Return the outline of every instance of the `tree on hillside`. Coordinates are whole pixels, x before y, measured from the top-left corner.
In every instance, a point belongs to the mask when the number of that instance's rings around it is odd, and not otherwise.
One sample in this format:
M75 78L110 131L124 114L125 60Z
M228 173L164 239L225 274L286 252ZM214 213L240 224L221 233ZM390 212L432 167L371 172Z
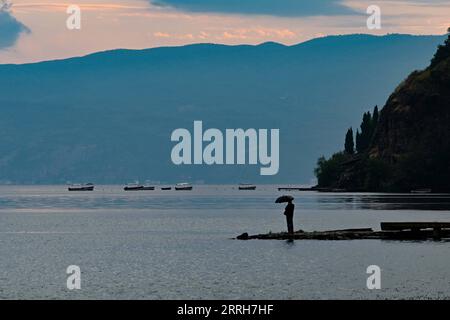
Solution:
M379 115L378 106L374 106L373 115L369 112L364 113L362 122L360 126L361 131L357 130L356 137L356 150L358 153L362 153L368 150L375 132L375 130L379 120Z
M374 132L376 127L379 119L379 112L377 104L374 108L372 119L372 124L373 134Z
M360 126L361 131L360 132L359 139L357 139L356 149L358 153L361 153L365 152L368 148L370 143L371 136L372 122L372 117L370 112L365 112L367 113L364 113L362 122Z
M431 61L431 66L433 66L437 64L442 61L448 57L450 57L450 28L448 28L447 33L448 31L448 36L446 40L443 45L439 45L438 48L438 49L433 58Z
M346 135L345 139L345 143L344 147L345 153L350 154L354 154L354 143L353 132L352 128L349 128Z
M360 153L358 152L360 152L361 139L361 132L360 134L359 129L357 129L355 139L355 144L356 148L355 146L356 152Z
M338 182L340 175L342 171L342 163L349 159L346 155L342 152L334 154L328 159L322 156L318 159L316 168L315 168L314 172L318 180L318 186L328 187Z

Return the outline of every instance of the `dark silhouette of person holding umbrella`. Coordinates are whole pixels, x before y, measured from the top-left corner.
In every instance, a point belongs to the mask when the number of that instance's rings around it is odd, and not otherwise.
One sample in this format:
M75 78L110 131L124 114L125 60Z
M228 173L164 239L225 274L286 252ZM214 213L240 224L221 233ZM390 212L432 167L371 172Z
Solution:
M294 233L294 229L293 220L295 205L291 202L295 199L291 196L285 196L287 195L277 198L276 203L288 203L286 207L285 208L284 214L286 218L288 233L292 234Z

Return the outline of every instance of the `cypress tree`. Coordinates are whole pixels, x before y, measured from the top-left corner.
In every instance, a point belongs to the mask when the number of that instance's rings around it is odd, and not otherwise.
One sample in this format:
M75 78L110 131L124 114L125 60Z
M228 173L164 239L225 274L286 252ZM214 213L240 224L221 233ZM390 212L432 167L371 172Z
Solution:
M362 152L361 147L361 135L359 131L359 129L357 129L356 136L355 141L356 139L356 150L359 154L360 153Z
M369 147L375 133L376 128L379 120L379 115L378 106L375 106L374 108L370 126L370 131L368 137L367 148Z
M379 119L379 115L378 106L374 106L373 117L370 112L364 113L361 125L360 126L360 132L358 129L356 135L356 150L358 153L362 153L368 150L374 134Z
M344 147L345 153L350 154L354 154L354 143L353 132L352 128L349 128L346 134Z
M379 112L377 104L374 109L372 118L373 126L374 131L378 122L379 118Z
M364 113L362 122L360 127L361 129L360 137L359 142L359 146L357 146L358 152L365 152L368 148L371 140L372 134L372 118L370 112L365 112L367 113Z

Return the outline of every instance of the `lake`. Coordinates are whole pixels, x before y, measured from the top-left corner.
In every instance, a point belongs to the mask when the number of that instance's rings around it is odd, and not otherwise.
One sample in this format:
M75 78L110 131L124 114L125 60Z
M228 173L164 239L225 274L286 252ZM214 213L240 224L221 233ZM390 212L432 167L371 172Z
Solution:
M396 241L374 240L330 241L239 241L230 239L244 232L251 234L285 230L284 205L273 203L277 196L288 193L295 197L295 228L307 231L346 228L371 227L378 230L381 221L450 221L450 195L291 192L279 192L276 185L259 185L256 191L239 191L235 185L195 185L193 191L156 191L123 192L121 186L97 186L94 192L68 192L65 186L0 186L0 299L280 299L448 299L450 295L450 241ZM381 290L370 290L366 288L367 268L370 264L381 267ZM81 270L81 290L68 290L66 286L68 265L78 265Z

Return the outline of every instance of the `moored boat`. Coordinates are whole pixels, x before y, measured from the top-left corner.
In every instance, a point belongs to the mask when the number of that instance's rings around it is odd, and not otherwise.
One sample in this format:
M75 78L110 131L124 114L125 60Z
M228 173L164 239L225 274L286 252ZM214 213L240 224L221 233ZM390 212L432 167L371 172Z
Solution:
M175 190L179 191L184 190L192 190L193 188L193 186L191 184L187 183L178 183L177 185L176 183Z
M147 182L143 185L143 189L141 190L155 190L155 186L152 186L150 183L150 181L145 181Z
M241 183L238 188L240 190L254 190L256 189L256 185L245 183Z
M93 191L95 186L91 183L86 183L88 184L72 184L68 187L68 191Z
M144 190L144 186L140 184L137 182L133 183L129 183L124 187L124 191L137 191Z

